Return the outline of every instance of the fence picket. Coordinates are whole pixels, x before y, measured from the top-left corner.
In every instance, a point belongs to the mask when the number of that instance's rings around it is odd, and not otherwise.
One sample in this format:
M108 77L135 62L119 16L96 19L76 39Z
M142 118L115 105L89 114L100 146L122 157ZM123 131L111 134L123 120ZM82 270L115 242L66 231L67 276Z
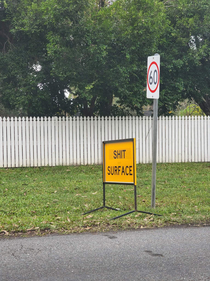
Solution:
M175 126L174 116L172 116L171 120L170 118L171 122L169 125L170 127L171 125L171 157L170 162L173 162L173 159L175 159L175 128L174 124Z
M157 162L161 162L159 163L163 162L162 155L163 155L162 148L162 122L163 124L162 119L163 118L159 117L158 122L158 126L157 131L158 129L158 139L157 143L158 141L157 154ZM153 131L153 126L152 129Z
M44 166L44 134L43 121L43 117L41 117L40 120L40 158L39 160L41 164L39 165Z
M205 123L205 129L204 127L205 133L205 160L203 161L207 162L208 160L208 117L206 116L204 117Z
M58 121L58 133L59 131L58 136L58 145L59 149L58 154L58 160L57 165L62 165L64 159L63 150L63 126L62 122L63 123L61 118L59 118Z
M41 158L41 125L40 118L37 118L36 122L37 126L36 125L37 131L37 166L41 166L41 160L40 162Z
M80 141L80 162L79 160L80 165L83 165L84 163L83 161L84 157L83 150L84 152L84 147L83 142L84 138L83 131L84 131L83 124L84 124L83 119L82 117L79 117L79 125Z
M200 119L200 128L201 132L199 133L201 133L200 140L200 146L201 144L200 151L201 155L200 157L202 162L204 162L204 157L205 159L204 155L205 149L204 140L205 136L204 127L204 123L203 116L201 116Z
M3 132L2 134L3 126L3 122L1 116L0 118L0 166L1 168L4 167L3 154L4 156L3 143Z
M10 125L11 128L11 167L15 167L15 147L14 132L14 119L12 116L10 120L11 124L10 123L11 127ZM0 144L1 142L1 134L0 136ZM1 128L0 130L1 132Z
M207 157L206 162L209 161L210 161L210 116L208 116L207 121Z
M10 127L9 116L6 120L6 127L7 143L7 157L8 167L11 167L11 142Z
M71 116L69 119L69 143L70 153L69 155L70 159L70 163L68 164L73 165L73 129L72 125L73 121Z
M84 124L84 165L87 165L88 158L87 147L87 140L88 142L87 135L87 121L85 116L83 120Z
M168 125L168 149L167 147L168 153L168 162L171 162L172 156L172 119L169 117L168 116L167 123L168 121L167 127Z

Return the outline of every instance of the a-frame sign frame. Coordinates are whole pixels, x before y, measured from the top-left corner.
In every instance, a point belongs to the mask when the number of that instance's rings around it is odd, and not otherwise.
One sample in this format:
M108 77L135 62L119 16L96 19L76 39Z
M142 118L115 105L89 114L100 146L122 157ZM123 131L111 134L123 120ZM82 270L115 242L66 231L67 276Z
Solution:
M113 184L134 185L134 210L128 212L111 219L116 219L135 212L139 212L143 213L157 215L149 212L139 211L137 209L137 194L136 187L137 183L136 174L136 141L134 137L129 139L125 139L109 141L103 141L103 206L87 212L83 214L87 214L104 208L115 210L118 211L119 209L114 208L107 206L106 207L105 186L107 184Z

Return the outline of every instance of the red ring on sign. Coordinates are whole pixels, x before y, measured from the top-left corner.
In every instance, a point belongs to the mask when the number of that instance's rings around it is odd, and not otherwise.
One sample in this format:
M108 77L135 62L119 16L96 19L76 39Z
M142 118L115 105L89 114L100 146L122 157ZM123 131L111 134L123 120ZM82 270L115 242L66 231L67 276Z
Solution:
M147 84L150 91L150 92L154 93L157 89L159 85L160 76L159 69L157 63L153 61L150 65L148 70L147 77ZM158 82L156 88L153 90L150 88L148 78L149 71L151 67L154 63L158 71Z

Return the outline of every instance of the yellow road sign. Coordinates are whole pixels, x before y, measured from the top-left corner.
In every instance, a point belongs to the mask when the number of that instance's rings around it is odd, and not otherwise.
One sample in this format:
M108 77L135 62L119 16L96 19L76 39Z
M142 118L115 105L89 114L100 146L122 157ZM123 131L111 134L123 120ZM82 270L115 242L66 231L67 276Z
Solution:
M128 139L113 141L104 141L103 144L103 183L119 183L132 184L136 185L136 147L135 138Z

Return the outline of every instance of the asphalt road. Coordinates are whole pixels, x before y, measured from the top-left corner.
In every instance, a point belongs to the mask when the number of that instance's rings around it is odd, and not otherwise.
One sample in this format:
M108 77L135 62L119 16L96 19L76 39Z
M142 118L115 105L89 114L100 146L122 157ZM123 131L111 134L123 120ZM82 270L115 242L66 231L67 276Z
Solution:
M84 234L59 236L36 237L30 238L0 239L0 280L3 281L35 280L39 281L86 280L113 280L118 280L122 281L126 280L150 280L172 281L191 280L195 281L204 280L210 280L210 227L168 228L148 230L129 231L112 233Z

